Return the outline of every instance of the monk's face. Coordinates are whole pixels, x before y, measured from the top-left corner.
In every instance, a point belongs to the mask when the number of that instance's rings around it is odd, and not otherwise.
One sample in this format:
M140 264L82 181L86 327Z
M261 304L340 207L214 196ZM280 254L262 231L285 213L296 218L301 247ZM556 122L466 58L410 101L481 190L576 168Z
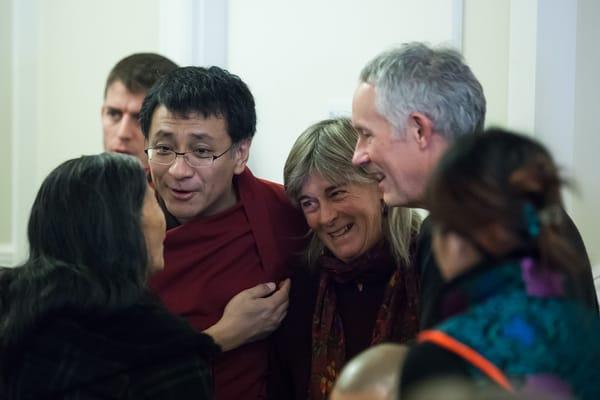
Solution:
M153 114L149 131L148 148L153 148L155 153L166 154L172 151L179 153L188 153L184 156L178 155L170 164L157 157L149 161L151 174L155 187L170 213L181 223L185 223L194 218L214 215L235 205L237 198L233 184L233 176L243 172L247 160L250 142L245 140L233 145L223 118L212 116L206 117L196 114L184 116L172 113L164 106L159 106Z

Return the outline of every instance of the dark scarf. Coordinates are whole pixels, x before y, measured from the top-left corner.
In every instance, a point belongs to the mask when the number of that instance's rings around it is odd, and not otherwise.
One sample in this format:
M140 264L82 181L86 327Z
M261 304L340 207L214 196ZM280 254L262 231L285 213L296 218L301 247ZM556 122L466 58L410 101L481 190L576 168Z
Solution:
M324 255L319 259L320 277L315 310L313 315L312 346L313 351L309 389L309 399L314 400L327 398L342 366L346 363L344 329L340 316L337 311L337 298L335 290L335 283L355 282L360 289L362 284L376 281L391 272L376 319L371 341L371 345L390 340L403 343L415 337L418 327L418 297L417 278L414 269L396 265L386 244L381 244L357 259L347 264L332 256Z

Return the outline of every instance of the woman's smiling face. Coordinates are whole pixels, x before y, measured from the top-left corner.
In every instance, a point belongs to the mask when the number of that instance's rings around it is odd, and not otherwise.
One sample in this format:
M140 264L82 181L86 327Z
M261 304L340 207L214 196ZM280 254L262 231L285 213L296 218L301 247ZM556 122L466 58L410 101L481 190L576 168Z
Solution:
M350 262L371 249L382 237L382 195L376 183L357 183L335 184L326 180L320 176L313 174L307 180L302 187L298 201L309 226L327 248L338 258L344 262Z

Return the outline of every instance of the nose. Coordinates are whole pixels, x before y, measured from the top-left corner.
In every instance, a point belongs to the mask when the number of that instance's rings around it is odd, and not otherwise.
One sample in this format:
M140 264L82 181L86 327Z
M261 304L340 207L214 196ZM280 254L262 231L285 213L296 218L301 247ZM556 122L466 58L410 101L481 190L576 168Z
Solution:
M193 176L194 170L187 162L184 158L184 156L177 155L175 159L171 165L170 165L168 170L170 175L171 175L176 179L182 179Z
M352 164L358 166L362 166L367 164L371 161L366 150L366 147L363 139L359 136L353 155L352 160Z
M136 133L137 122L132 116L127 113L125 113L119 122L117 134L120 140L124 141L128 141L133 139Z
M320 211L319 220L322 225L328 225L334 222L337 216L337 212L334 206L333 206L326 201L320 203L319 209Z

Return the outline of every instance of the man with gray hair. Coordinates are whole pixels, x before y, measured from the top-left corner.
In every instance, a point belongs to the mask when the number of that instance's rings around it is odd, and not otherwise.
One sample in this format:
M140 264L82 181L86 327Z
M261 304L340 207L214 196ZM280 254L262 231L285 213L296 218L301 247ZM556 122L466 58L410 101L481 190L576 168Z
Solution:
M421 43L412 43L381 54L371 61L361 72L359 85L354 96L352 112L353 123L360 133L353 161L356 165L367 165L378 176L387 205L422 207L421 199L423 190L429 174L453 138L482 130L486 111L486 103L482 87L458 52L450 49L433 49Z
M481 85L458 52L449 48L433 48L421 43L410 43L379 54L364 67L360 75L360 82L354 94L352 109L352 121L359 135L352 163L365 167L376 176L384 195L384 201L391 206L403 206L423 208L423 194L426 183L432 171L448 147L457 137L482 131L486 112L486 102ZM428 217L423 223L417 245L415 264L421 275L421 327L428 327L437 322L432 303L441 285L441 277L431 251L431 225ZM589 271L589 287L582 288L586 303L597 309L590 264L582 239L572 221L567 217L572 228L569 233L572 239L572 243L585 260L581 271Z

